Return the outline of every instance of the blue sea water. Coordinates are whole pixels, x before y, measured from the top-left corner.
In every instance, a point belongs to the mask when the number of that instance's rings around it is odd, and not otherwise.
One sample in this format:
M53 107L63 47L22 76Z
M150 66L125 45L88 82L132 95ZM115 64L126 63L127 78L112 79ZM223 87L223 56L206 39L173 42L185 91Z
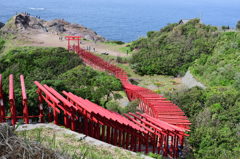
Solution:
M206 24L218 26L227 25L225 26L235 27L238 20L240 20L240 0L160 0L0 0L0 22L6 23L14 14L22 12L27 12L34 16L38 15L41 19L50 20L57 18L63 18L69 22L81 24L86 27L90 28L107 39L112 40L120 40L126 42L132 41L137 39L141 36L145 36L148 31L152 30L156 31L170 23L175 23L182 19L191 19L197 17L199 18L202 9L202 21Z

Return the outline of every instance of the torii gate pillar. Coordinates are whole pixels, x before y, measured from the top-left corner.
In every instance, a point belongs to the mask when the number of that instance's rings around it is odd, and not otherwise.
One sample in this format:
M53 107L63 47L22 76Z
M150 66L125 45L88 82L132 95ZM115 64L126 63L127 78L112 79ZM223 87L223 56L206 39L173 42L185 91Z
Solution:
M68 39L68 51L70 51L70 46L71 48L70 42L71 40L75 41L76 39L77 43L77 51L76 49L77 53L78 53L80 49L79 42L79 41L81 38L81 36L65 36L66 38L67 41Z

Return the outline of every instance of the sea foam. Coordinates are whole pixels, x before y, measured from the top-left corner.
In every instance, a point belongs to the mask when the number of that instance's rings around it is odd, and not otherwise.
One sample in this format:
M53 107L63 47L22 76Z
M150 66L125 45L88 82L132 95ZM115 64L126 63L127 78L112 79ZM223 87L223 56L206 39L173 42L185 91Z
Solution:
M44 10L44 8L30 8L28 9L37 10Z

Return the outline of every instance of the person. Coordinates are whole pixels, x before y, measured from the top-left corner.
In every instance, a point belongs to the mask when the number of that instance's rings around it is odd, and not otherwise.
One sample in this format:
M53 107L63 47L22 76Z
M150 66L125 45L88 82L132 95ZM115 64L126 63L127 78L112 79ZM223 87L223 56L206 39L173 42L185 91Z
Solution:
M59 39L60 41L60 36Z
M16 14L17 16L17 11Z
M95 53L95 48L93 48L93 49Z
M127 56L128 54L128 49L127 51Z
M229 24L227 29L229 30Z
M182 154L182 152L183 146L179 145L178 146L178 156L181 156Z

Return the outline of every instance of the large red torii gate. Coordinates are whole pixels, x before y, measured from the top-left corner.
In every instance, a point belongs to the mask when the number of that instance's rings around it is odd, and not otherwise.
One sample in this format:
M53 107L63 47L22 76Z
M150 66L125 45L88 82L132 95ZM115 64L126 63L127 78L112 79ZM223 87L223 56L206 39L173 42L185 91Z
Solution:
M68 39L68 51L73 51L74 49L77 53L79 50L77 49L80 49L79 40L81 40L81 36L65 36L66 38L67 41ZM76 41L77 41L76 50L74 47L73 49L74 45L71 46L70 43L71 40ZM72 46L72 50L70 50L70 49Z

